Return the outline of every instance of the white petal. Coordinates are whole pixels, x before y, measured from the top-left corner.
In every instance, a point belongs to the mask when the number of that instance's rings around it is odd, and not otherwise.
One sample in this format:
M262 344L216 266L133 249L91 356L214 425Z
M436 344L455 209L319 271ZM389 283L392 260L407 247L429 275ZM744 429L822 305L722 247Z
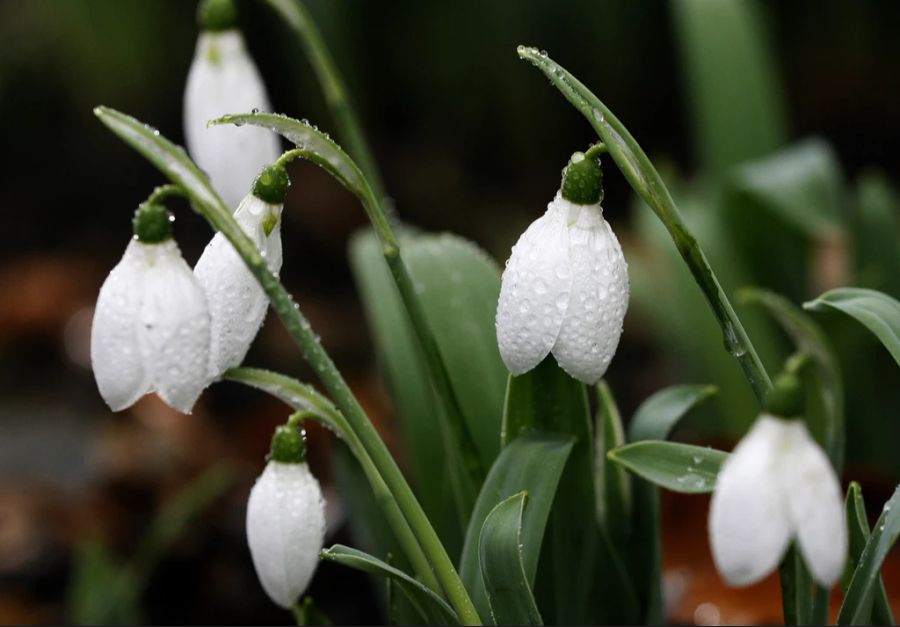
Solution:
M318 482L309 471L307 464L286 464L270 461L252 489L248 500L246 525L248 541L255 569L264 589L273 601L284 608L290 608L308 586L318 563L319 554L324 544L325 522L324 502Z
M139 316L138 339L144 364L150 372L153 387L164 401L177 410L188 413L209 381L208 373L210 331L210 318L205 295L174 241L169 240L161 244L144 246L152 253L151 266L145 275Z
M147 392L150 384L149 374L143 366L137 338L137 323L140 304L141 287L147 267L144 257L144 245L132 239L122 259L110 273L100 290L92 322L91 343L91 363L101 396L114 412L128 407Z
M781 421L763 415L734 450L720 470L711 504L709 526L712 554L718 570L728 583L735 586L748 585L760 580L778 566L791 538L791 526L779 482L780 456L778 448L785 433L785 428Z
M574 378L591 385L595 384L605 373L618 345L629 298L629 282L627 265L617 239L610 226L603 218L599 205L578 207L577 214L570 213L572 224L569 230L569 250L572 273L572 286L566 315L552 352L561 367Z
M800 550L813 577L823 586L830 587L836 583L842 574L846 558L848 541L841 486L832 466L825 453L811 437L804 423L800 420L787 423L790 434L783 447L782 478L788 511L799 542Z
M232 125L226 125L207 128L207 121L229 113L245 113L255 110L270 111L271 107L262 78L247 52L240 31L233 30L219 33L201 33L187 80L184 99L184 118L186 143L191 156L210 177L212 183L230 209L234 210L242 198L249 192L254 179L262 167L275 161L280 154L278 135L265 129L248 126L238 128Z
M209 371L210 378L217 378L228 368L240 365L265 318L268 307L268 300L262 288L230 243L221 233L217 233L205 249L194 270L196 276L206 295L211 317L211 335ZM264 256L271 271L275 273L280 271L282 260L280 220L268 236L264 233L263 220L270 215L280 217L282 206L268 204L252 195L247 195L235 214L235 219L250 237Z
M571 283L566 224L566 208L554 199L543 216L532 223L519 239L513 249L503 274L496 318L497 337L500 353L509 371L514 375L522 374L538 365L550 351L557 339L568 305Z

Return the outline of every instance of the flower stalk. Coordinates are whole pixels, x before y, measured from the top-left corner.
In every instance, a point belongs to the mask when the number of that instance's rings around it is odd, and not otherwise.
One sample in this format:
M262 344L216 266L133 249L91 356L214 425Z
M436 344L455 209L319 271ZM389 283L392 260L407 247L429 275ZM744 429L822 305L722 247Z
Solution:
M97 107L94 112L102 122L186 191L195 210L203 216L215 230L221 232L232 244L265 291L273 308L358 438L387 485L432 566L446 596L463 624L479 624L481 620L450 558L408 483L375 428L290 294L269 269L266 262L249 237L241 228L203 174L184 152L153 129L122 113L105 107Z
M725 347L738 361L757 398L762 403L771 389L771 380L744 328L708 261L699 243L684 223L672 198L661 177L644 152L625 127L601 101L576 78L542 51L535 48L518 46L518 55L542 71L576 109L584 115L605 145L606 149L632 187L662 221L684 261L707 300L722 330Z

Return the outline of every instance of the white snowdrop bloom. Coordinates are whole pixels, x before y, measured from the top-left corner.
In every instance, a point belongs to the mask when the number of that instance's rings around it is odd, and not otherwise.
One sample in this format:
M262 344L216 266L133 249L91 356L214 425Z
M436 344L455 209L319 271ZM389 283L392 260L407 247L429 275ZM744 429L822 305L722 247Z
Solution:
M325 503L318 482L309 470L302 447L298 451L295 445L280 448L278 440L296 437L296 426L279 427L274 438L271 458L252 489L248 500L246 526L249 547L257 575L265 591L274 602L287 609L294 605L307 587L315 571L324 542L326 525L325 516Z
M518 375L535 368L550 352L567 373L585 383L594 384L603 376L617 348L629 297L629 283L627 267L619 242L603 215L601 206L600 169L596 161L577 152L565 171L562 189L548 206L546 213L530 225L513 248L503 274L496 319L497 338L501 355L510 373Z
M796 539L803 557L814 579L826 588L834 585L842 574L847 552L848 539L839 481L825 453L812 438L802 420L786 420L764 413L736 447L719 472L709 517L709 530L713 556L718 570L729 584L739 586L755 583L777 568L791 540Z
M258 127L237 127L230 125L207 127L208 121L230 113L246 113L253 110L272 111L262 78L246 49L243 37L235 27L235 16L230 2L207 2L201 8L201 27L194 58L189 71L184 96L184 128L187 147L191 156L209 176L212 184L232 212L246 193L260 168L276 160L280 153L277 134Z
M159 241L149 241L136 238L130 242L121 261L111 272L101 288L93 317L91 337L91 362L100 394L113 411L125 409L145 394L154 391L168 404L181 412L188 413L207 384L210 331L210 316L204 292L184 260L176 243L167 234ZM139 212L157 212L168 222L167 211L157 206L142 206Z
M269 302L265 292L232 245L221 233L216 233L197 262L194 272L207 297L212 321L209 375L211 379L217 378L228 368L240 365L264 321ZM238 223L264 257L270 270L277 275L282 266L282 246L280 232L280 217L289 180L283 167L276 165L265 168L254 184L254 192L244 198L234 216Z

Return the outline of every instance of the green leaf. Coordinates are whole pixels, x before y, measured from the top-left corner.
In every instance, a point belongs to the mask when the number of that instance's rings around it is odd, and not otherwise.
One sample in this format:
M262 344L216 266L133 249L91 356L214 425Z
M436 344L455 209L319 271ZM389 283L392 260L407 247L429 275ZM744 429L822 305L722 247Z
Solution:
M853 222L854 230L853 257L856 281L860 286L879 290L891 294L900 294L900 248L896 245L900 234L900 199L883 174L877 173L863 173L857 182L856 195L856 210Z
M866 543L846 591L843 604L837 618L837 625L851 625L864 624L867 609L872 607L872 601L877 592L881 567L888 553L900 534L900 487L898 487L885 505Z
M851 581L852 577L858 566L866 545L871 535L864 502L860 485L856 482L851 482L848 489L846 501L846 515L848 528L849 542L848 561L842 581L842 590L846 593ZM859 621L863 624L888 625L894 624L893 616L882 578L879 573L875 586L875 590L870 601L867 600L859 613Z
M533 576L530 580L525 571L522 558L523 543L522 536L523 517L528 493L523 491L502 501L488 514L481 531L479 542L479 562L493 620L496 625L542 625L543 621L537 608L531 588Z
M758 11L761 7L753 3L740 1L710 2L703 0L678 0L671 3L677 33L688 81L686 92L692 106L692 120L699 139L699 147L705 169L721 174L730 165L766 154L783 143L786 135L783 105L772 57L767 47L762 18Z
M633 529L629 544L629 552L635 577L645 608L645 623L660 624L665 622L661 584L662 572L662 541L661 537L658 487L637 477L633 483L634 491ZM718 388L708 385L676 385L657 392L643 402L636 411L629 426L629 441L654 440L665 440L680 419L700 403L716 393Z
M838 310L854 318L872 332L883 344L900 366L900 302L888 295L874 290L862 288L838 288L827 292L812 301L803 304L804 308L813 311Z
M406 259L464 417L464 425L450 425L446 414L441 411L428 378L426 365L408 316L381 253L379 244L370 230L356 235L350 245L351 266L360 292L377 351L408 447L416 486L423 505L451 552L459 552L465 523L480 486L474 484L459 461L466 453L458 448L452 429L465 429L483 468L489 468L498 453L500 424L507 373L499 357L494 327L494 317L499 291L499 269L479 248L464 239L449 235L410 235L402 237Z
M700 403L716 394L717 390L716 386L708 385L687 384L672 386L655 393L644 401L635 412L628 429L628 442L635 442L643 440L663 440L667 438L680 419Z
M609 452L611 459L652 483L676 492L692 494L710 493L714 489L718 473L728 454L725 452L710 448L664 441L649 440L633 443Z
M329 617L319 608L315 604L311 596L307 596L293 606L292 611L294 615L297 626L329 626L333 624Z
M595 480L598 520L605 528L614 547L623 543L631 526L631 505L632 501L630 476L622 466L612 462L607 457L608 451L625 445L625 438L620 413L608 385L602 379L597 386L598 413L595 440Z
M68 591L68 619L72 624L91 625L104 625L137 624L143 622L138 604L139 593L130 578L122 576L122 567L104 545L99 540L88 540L79 543L75 548L73 559L73 572Z
M528 581L534 581L541 543L559 483L574 443L572 438L555 434L535 432L519 436L503 449L491 469L481 490L469 523L460 562L459 574L482 618L490 616L490 608L479 562L479 539L484 522L497 503L524 490L528 493L530 504L524 516L521 536L523 568ZM581 515L584 525L584 510Z
M838 161L831 147L821 139L810 139L789 147L774 154L736 169L730 178L730 192L747 195L758 207L766 210L789 225L798 232L810 238L816 238L840 229L842 224L841 213L843 201L843 179ZM755 212L751 219L766 222L769 217L760 217Z
M836 471L840 473L843 466L845 439L843 380L836 354L825 334L813 319L783 297L767 290L746 288L739 292L739 301L762 305L790 336L798 349L806 353L812 358L815 369L810 380L806 381L807 401L805 416L813 433L826 451Z
M548 356L534 369L520 376L509 377L501 438L504 443L533 430L555 433L576 439L555 499L544 554L543 567L534 589L543 614L551 622L562 624L582 624L588 620L588 607L592 598L592 581L596 558L595 553L599 540L599 528L585 519L585 512L596 512L594 476L593 437L586 387L560 369L552 356Z
M448 604L435 593L402 571L374 557L356 549L338 544L321 552L322 559L335 562L352 568L391 579L404 594L420 614L425 624L440 625L448 625L459 624L456 614Z

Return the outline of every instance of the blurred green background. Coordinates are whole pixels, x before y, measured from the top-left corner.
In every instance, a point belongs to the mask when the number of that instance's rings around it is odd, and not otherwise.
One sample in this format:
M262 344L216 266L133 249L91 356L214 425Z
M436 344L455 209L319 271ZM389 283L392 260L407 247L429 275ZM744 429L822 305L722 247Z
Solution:
M472 239L502 263L519 234L553 197L568 156L596 139L586 123L514 50L519 43L543 47L606 101L658 165L730 294L745 284L768 287L799 303L840 284L868 286L900 297L898 174L900 167L900 3L870 2L529 1L456 2L311 0L307 3L343 71L400 217L429 231L450 230ZM135 115L180 143L182 92L196 37L193 2L182 0L3 0L0 4L0 118L3 239L0 262L0 622L58 622L104 616L103 601L119 584L104 578L149 544L137 614L113 618L157 622L283 622L291 618L270 605L255 580L242 532L245 495L262 465L272 427L287 416L279 403L233 385L219 384L207 391L191 417L178 416L150 397L121 415L111 415L96 392L87 357L91 309L100 285L128 243L131 213L161 177L95 121L91 108L101 103ZM730 444L752 419L756 406L703 301L658 224L610 163L606 173L606 212L627 252L633 293L622 344L608 377L626 417L646 395L672 382L718 383L720 396L685 424L682 437ZM367 406L404 458L347 261L347 241L365 218L352 197L312 165L295 164L284 229L284 279ZM900 477L897 370L890 356L858 325L838 316L818 318L834 343L844 373L849 473L869 486L873 501ZM262 3L245 0L239 6L250 48L265 78L276 110L335 131L310 67L288 32ZM310 592L338 624L378 617L377 595L359 575L325 564ZM265 326L246 362L310 379L312 374L275 320ZM784 334L755 309L738 308L771 371L791 350ZM181 209L175 233L190 263L211 235L201 219ZM312 465L329 487L330 440L314 430ZM350 543L340 493L328 488L335 539ZM209 497L210 506L189 514L177 510L185 485ZM352 605L339 601L345 590L354 594Z

